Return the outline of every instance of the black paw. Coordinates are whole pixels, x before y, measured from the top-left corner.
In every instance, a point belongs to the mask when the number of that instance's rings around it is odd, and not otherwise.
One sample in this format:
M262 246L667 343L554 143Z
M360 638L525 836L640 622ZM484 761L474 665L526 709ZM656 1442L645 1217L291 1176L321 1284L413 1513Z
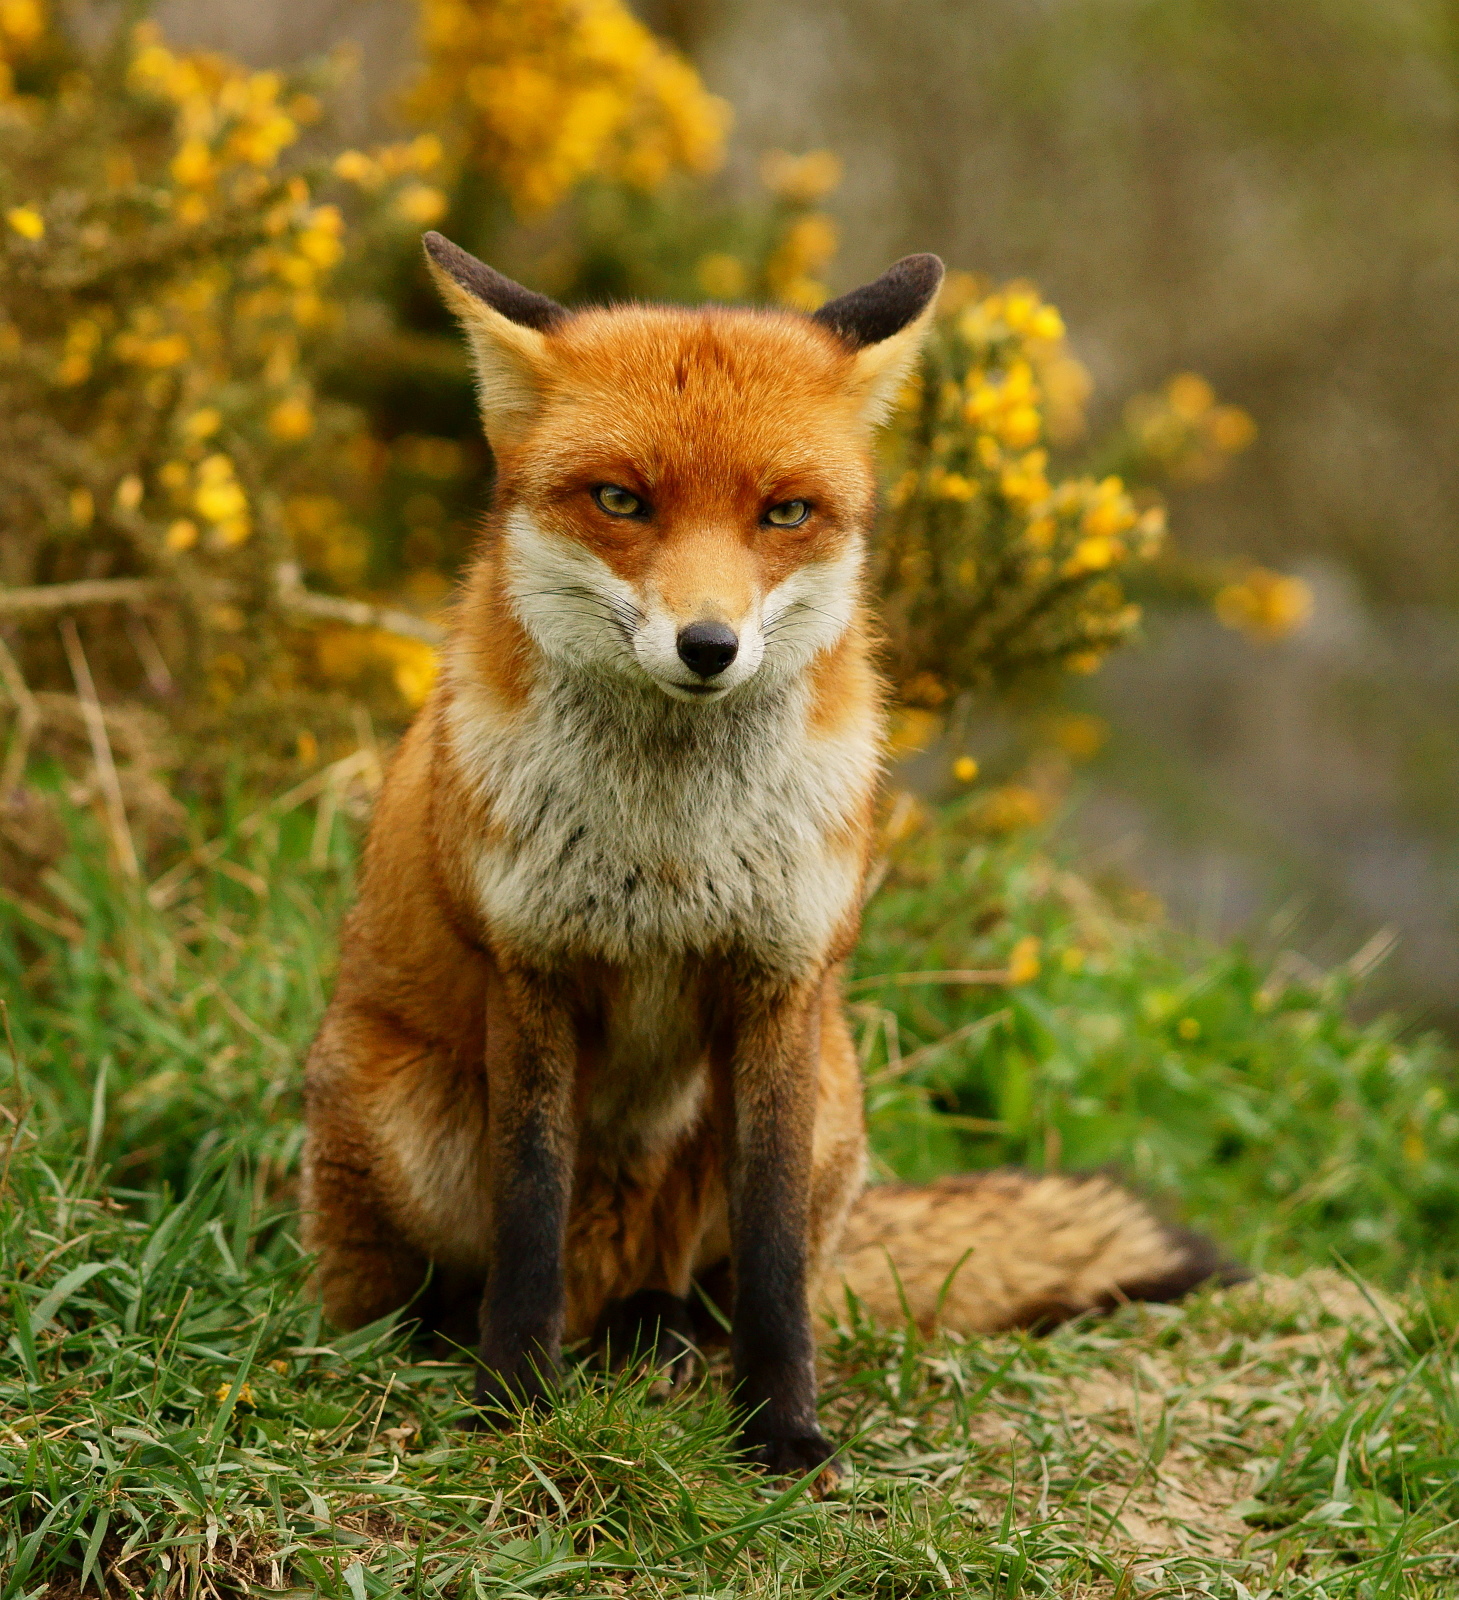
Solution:
M824 1493L838 1482L842 1474L836 1461L834 1446L818 1431L790 1436L766 1438L755 1436L752 1427L741 1434L740 1445L750 1462L777 1478L800 1478L819 1467L820 1471L813 1487L816 1493Z
M610 1371L639 1366L665 1373L673 1383L683 1382L692 1370L694 1361L695 1327L687 1302L665 1291L641 1290L626 1298L608 1303L593 1339Z

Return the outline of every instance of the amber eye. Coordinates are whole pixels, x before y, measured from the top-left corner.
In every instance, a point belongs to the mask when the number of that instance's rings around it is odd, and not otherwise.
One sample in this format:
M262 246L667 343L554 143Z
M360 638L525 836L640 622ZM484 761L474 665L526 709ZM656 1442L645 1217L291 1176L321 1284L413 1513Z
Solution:
M642 516L647 510L646 505L634 494L616 485L601 485L593 491L593 496L599 507L611 516L623 518Z
M764 521L773 526L787 528L797 526L805 522L810 513L810 505L802 500L790 500L770 507L764 514Z

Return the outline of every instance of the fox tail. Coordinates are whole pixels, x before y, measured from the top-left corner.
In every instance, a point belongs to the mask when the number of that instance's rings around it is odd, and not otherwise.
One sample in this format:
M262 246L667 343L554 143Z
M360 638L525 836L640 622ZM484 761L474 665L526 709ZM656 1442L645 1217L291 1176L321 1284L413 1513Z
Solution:
M843 1311L848 1288L878 1322L901 1322L908 1314L927 1333L937 1326L964 1333L1045 1327L1091 1310L1108 1310L1127 1301L1171 1302L1207 1280L1230 1284L1248 1277L1203 1236L1161 1221L1144 1202L1106 1175L1038 1175L1014 1169L947 1177L927 1185L883 1184L867 1188L851 1212L838 1260L824 1283L823 1305L833 1313Z

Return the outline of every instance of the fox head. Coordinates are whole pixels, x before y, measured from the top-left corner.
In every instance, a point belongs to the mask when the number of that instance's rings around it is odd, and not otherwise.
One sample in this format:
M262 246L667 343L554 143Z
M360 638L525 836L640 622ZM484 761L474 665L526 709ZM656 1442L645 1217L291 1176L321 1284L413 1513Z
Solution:
M550 658L595 670L645 677L675 700L714 702L750 681L793 675L840 639L857 616L864 545L875 502L870 436L893 402L931 318L944 269L931 254L906 257L875 281L806 316L787 311L626 305L573 312L509 280L435 232L424 236L428 264L445 300L464 325L474 356L483 426L498 463L493 523L511 607L539 649Z

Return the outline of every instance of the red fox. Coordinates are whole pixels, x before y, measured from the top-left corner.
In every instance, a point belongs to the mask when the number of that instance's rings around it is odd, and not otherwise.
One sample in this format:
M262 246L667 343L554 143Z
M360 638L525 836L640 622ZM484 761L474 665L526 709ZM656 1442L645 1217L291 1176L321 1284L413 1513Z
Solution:
M841 1275L876 1307L889 1308L884 1258L864 1224L880 1218L906 1291L930 1319L940 1290L905 1235L908 1207L941 1221L942 1246L923 1253L940 1286L966 1248L956 1248L947 1208L960 1193L967 1240L998 1255L999 1230L1025 1258L967 1262L945 1298L967 1326L1036 1321L1120 1298L1122 1294L1179 1292L1207 1268L1126 1195L1058 1180L988 1178L966 1189L870 1190L856 1059L839 995L840 967L856 941L881 767L883 696L861 586L865 542L875 507L870 441L915 358L939 291L943 266L933 255L902 259L880 278L808 316L783 310L614 306L575 313L506 279L438 234L424 238L437 286L463 324L475 363L485 433L498 465L485 536L456 605L438 683L405 737L380 795L345 932L339 981L307 1063L305 1237L330 1318L359 1326L417 1297L427 1275L446 1304L479 1296L477 1402L498 1423L520 1404L547 1404L564 1343L609 1332L670 1350L690 1325L687 1298L695 1278L730 1282L733 1381L750 1458L776 1474L835 1471L832 1446L818 1429L812 1299L835 1289L838 1253L849 1216L854 1247Z

